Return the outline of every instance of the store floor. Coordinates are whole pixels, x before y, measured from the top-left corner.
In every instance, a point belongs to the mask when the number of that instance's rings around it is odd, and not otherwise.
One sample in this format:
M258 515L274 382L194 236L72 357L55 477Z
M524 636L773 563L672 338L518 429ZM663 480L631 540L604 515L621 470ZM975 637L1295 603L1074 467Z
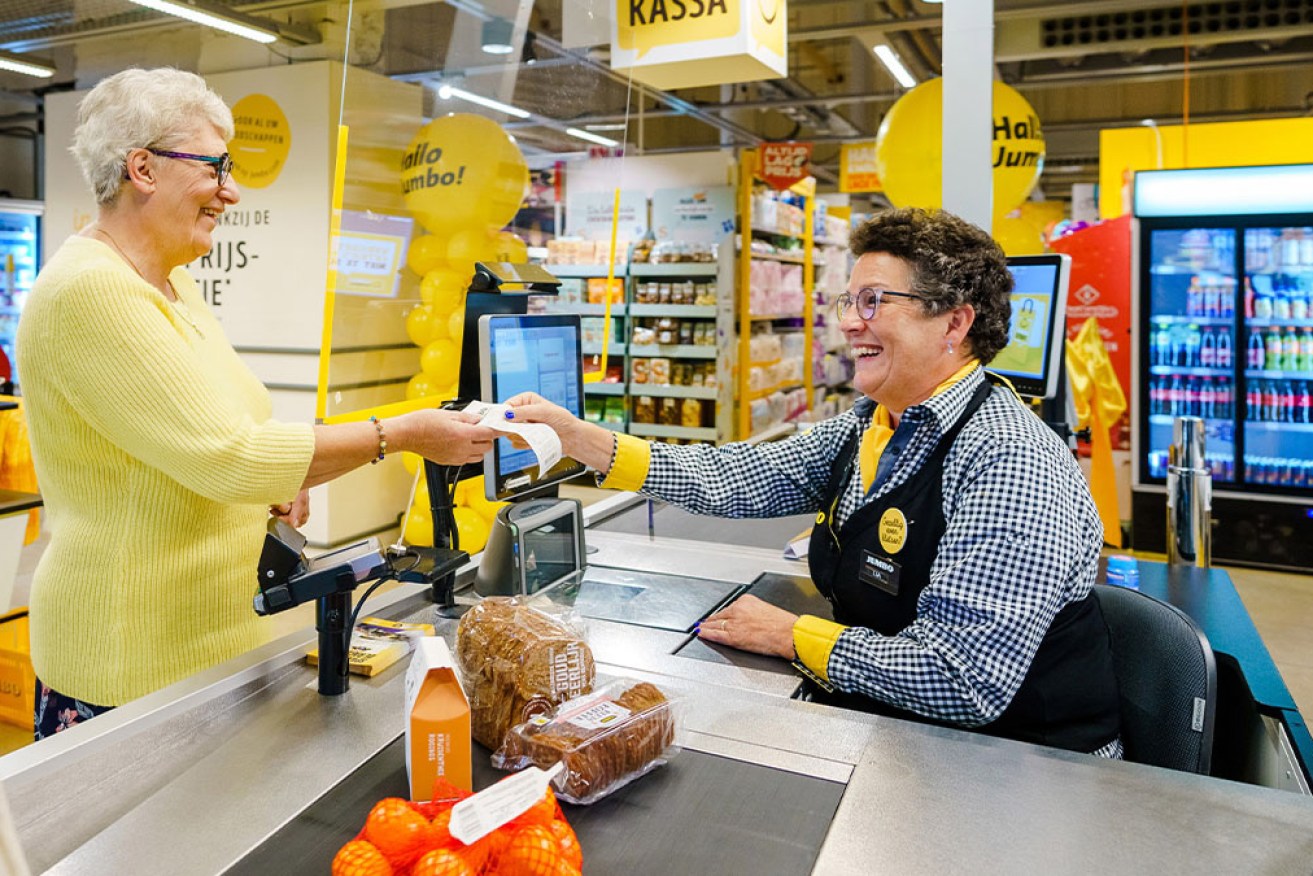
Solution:
M1230 576L1294 698L1307 720L1313 713L1313 640L1307 632L1313 628L1313 575L1299 575L1222 566ZM44 536L23 549L14 590L13 607L27 604L32 575L47 540ZM313 606L305 605L270 619L279 634L313 624ZM31 742L31 733L0 723L0 755ZM579 491L585 503L600 491Z

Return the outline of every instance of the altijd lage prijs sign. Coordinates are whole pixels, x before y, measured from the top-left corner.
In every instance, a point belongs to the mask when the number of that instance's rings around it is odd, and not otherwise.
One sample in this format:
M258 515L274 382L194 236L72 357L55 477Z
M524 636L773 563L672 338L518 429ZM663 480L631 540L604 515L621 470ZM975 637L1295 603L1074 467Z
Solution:
M613 70L630 70L634 79L656 88L669 89L777 78L787 76L787 0L617 0L612 21L611 57Z

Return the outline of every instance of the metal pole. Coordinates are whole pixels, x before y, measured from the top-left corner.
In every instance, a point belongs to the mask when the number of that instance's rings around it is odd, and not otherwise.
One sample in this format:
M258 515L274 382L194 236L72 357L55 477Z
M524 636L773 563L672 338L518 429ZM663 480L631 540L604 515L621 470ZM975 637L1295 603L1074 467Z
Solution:
M1211 473L1205 459L1205 422L1199 417L1176 417L1173 427L1173 440L1169 450L1169 462L1167 474L1167 552L1169 564L1195 566L1205 568L1211 566Z

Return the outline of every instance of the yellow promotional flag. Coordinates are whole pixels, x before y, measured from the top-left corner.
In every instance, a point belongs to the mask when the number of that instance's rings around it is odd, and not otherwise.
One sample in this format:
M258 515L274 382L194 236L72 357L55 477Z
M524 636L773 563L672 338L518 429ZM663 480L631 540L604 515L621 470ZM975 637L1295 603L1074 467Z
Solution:
M1110 431L1127 409L1126 398L1100 336L1097 319L1091 317L1086 320L1077 334L1066 346L1066 365L1071 385L1073 400L1080 428L1089 427L1091 432L1091 492L1104 527L1104 541L1115 547L1122 547L1121 519L1116 486Z

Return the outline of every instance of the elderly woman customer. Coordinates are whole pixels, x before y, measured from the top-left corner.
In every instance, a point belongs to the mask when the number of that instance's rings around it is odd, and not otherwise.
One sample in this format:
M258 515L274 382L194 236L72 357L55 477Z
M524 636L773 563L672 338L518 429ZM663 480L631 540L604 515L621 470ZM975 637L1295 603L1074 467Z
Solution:
M306 489L402 449L449 465L477 461L490 447L494 433L464 414L429 409L376 421L327 426L273 421L269 393L238 358L183 266L209 251L220 215L241 199L225 144L234 132L231 112L197 75L170 69L133 70L105 79L82 100L72 149L99 205L97 220L63 244L38 277L19 327L18 344L35 461L48 513L50 540L34 576L31 600L31 644L37 684L37 739L253 648L264 638L250 601L265 522L270 511L300 526L306 519Z
M852 409L789 440L765 445L669 446L611 434L527 393L511 400L518 420L547 422L561 434L564 451L605 474L602 486L637 489L699 513L735 517L772 517L806 512L817 515L808 555L812 579L831 605L836 621L792 614L748 595L701 623L699 634L709 641L796 660L812 676L819 701L1111 757L1120 757L1119 716L1108 634L1092 592L1103 530L1084 480L1068 449L1009 389L982 368L1008 341L1012 280L1001 251L986 233L949 214L908 209L878 214L855 231L850 246L857 259L846 291L837 301L837 315L855 360L854 386L865 396Z

